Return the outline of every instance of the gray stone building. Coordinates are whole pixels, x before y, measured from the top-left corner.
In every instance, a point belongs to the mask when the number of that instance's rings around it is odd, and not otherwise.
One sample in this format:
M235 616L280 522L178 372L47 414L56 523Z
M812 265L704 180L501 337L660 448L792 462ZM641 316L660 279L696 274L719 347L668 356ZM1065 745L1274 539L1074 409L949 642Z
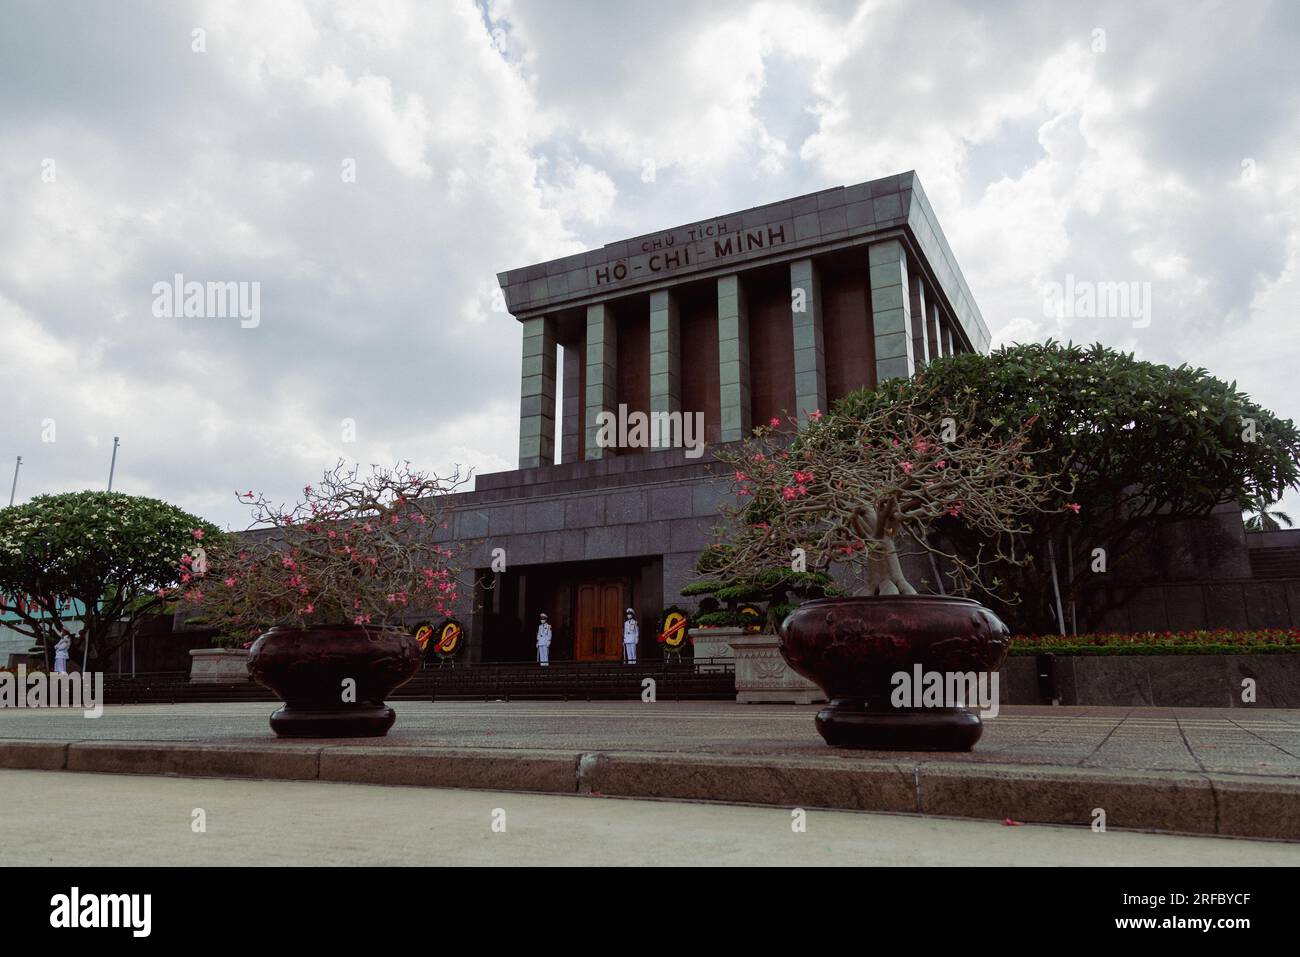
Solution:
M855 389L913 372L934 356L988 348L990 335L914 172L839 187L608 244L598 250L500 273L505 299L522 332L519 469L477 476L474 491L458 494L446 536L465 544L467 564L492 586L477 588L467 626L469 660L531 660L537 616L544 611L556 627L552 660L619 660L624 608L634 608L641 625L643 656L658 655L653 633L663 608L680 601L700 550L709 543L727 487L712 476L710 447L745 437L754 423L806 415ZM699 428L664 434L663 447L649 447L633 429L609 442L601 427L611 416L625 424L638 413ZM493 549L504 549L506 571L491 572Z

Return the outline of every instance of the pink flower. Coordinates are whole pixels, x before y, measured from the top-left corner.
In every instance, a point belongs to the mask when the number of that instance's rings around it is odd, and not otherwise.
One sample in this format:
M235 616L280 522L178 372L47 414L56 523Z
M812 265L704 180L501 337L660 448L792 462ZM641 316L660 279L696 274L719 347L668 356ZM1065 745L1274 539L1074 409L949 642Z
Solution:
M194 539L198 540L202 540L204 536L204 532L203 529L195 529L191 531Z
M945 469L947 464L945 460L938 460L936 464L937 468L941 469Z
M782 492L783 498L787 501L791 501L795 499L798 493L796 491L793 487L785 487Z
M1072 510L1075 514L1079 514L1081 508L1080 504L1076 503L1067 503L1065 507L1067 509Z
M823 418L823 414L820 409L816 409L808 413L808 417L814 421L819 421Z
M913 471L914 467L912 463L908 461L902 462L900 467L905 474L910 475Z
M314 611L314 603L307 603L301 611L302 614L311 615Z
M738 470L734 473L735 475L735 482L744 482L749 481L748 476L743 472Z
M781 423L779 418L774 417L770 419L769 425L774 428L779 426Z
M227 587L234 587L236 583L236 579L232 576L224 579L224 585Z

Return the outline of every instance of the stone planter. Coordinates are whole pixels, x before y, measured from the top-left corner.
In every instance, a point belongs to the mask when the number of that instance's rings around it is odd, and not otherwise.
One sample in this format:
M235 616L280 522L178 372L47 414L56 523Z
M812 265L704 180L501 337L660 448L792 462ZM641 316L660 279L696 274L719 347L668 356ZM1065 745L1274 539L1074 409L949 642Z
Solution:
M739 633L728 639L735 661L736 700L741 703L783 703L806 704L826 700L826 696L816 684L794 671L780 653L778 636L771 634L747 634Z
M196 684L222 684L241 683L251 680L247 667L248 649L207 648L190 650L191 659L190 682Z
M698 674L725 671L725 664L720 661L713 663L703 659L733 659L733 654L730 639L744 634L744 629L727 627L725 628L692 628L687 632L692 640L693 655L696 662L695 669Z

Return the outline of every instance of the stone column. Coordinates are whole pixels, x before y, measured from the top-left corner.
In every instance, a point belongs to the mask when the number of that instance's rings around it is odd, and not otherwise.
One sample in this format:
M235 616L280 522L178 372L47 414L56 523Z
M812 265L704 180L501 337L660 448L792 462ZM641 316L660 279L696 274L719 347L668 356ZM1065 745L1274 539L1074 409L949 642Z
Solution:
M941 349L942 337L940 308L938 302L932 298L927 304L929 309L927 321L928 354L933 357L940 357L942 353Z
M820 282L814 262L810 258L791 262L790 271L794 356L795 392L795 410L797 418L801 419L814 410L826 411L827 405L823 326Z
M681 412L681 382L680 317L677 298L670 290L659 290L650 293L649 361L651 423L660 421L653 418L654 413ZM652 425L652 448L668 447L673 436L671 430L660 436Z
M923 277L917 271L909 275L909 301L912 343L914 359L918 369L928 363L930 357L926 327L928 318L927 301Z
M878 384L895 377L912 375L915 369L910 312L906 252L901 242L896 239L870 245L868 254L876 364L876 380Z
M519 456L519 468L530 468L553 463L555 450L556 332L554 316L527 319L522 322L523 330Z
M955 353L955 345L956 341L953 335L951 320L946 320L942 323L943 345L943 355L950 356Z
M583 398L582 385L583 365L580 345L575 343L562 346L563 368L563 393L560 413L561 423L561 461L568 464L582 458L582 404Z
M617 453L613 449L607 450L597 445L597 437L600 428L597 418L601 412L608 411L616 414L617 366L617 331L612 312L607 303L597 303L587 307L584 415L584 453L587 460L600 459Z
M752 431L749 353L749 320L743 286L738 275L721 276L717 281L720 403L720 442L729 442L745 439Z

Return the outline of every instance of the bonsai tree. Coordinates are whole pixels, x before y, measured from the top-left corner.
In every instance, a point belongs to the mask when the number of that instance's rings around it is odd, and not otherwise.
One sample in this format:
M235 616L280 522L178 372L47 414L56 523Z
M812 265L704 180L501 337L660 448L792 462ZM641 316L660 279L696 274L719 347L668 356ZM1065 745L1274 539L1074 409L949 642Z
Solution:
M702 612L693 619L698 627L743 627L757 623L773 632L780 621L801 601L840 593L829 574L823 571L795 571L788 563L759 572L726 579L713 576L726 564L729 553L728 546L716 546L705 550L697 561L696 570L703 577L683 588L681 593L685 596L710 596L726 608ZM764 621L756 623L739 609L740 603L766 603Z
M391 469L375 467L366 477L340 463L325 472L320 483L304 487L302 499L289 508L249 491L238 496L252 508L253 522L248 531L209 551L206 570L184 558L178 588L183 601L200 609L201 617L228 638L250 640L276 624L302 628L318 625L384 626L399 623L413 616L450 615L460 596L459 571L452 548L436 543L436 529L446 528L444 497L468 480L457 473L444 478L412 470L408 462Z
M1025 600L1014 609L1015 626L1024 631L1062 630L1066 616L1061 613L1095 577L1090 566L1092 548L1104 547L1111 569L1136 550L1148 546L1156 532L1170 523L1207 515L1220 504L1251 501L1261 495L1274 502L1300 481L1300 435L1292 421L1281 419L1205 369L1148 363L1099 344L1088 346L1051 342L1003 347L989 355L971 353L936 359L910 380L896 379L845 398L846 411L861 417L908 400L928 419L955 405L971 410L971 432L1009 443L1022 435L1037 452L1031 459L1033 472L1045 478L1062 477L1080 511L1044 510L1025 514L1021 549L1035 560L998 571ZM947 527L954 549L970 559L983 548L983 537L973 525ZM1102 595L1090 593L1090 607L1100 612Z
M1001 582L983 577L986 565L1023 560L1015 543L1026 527L1024 516L1050 508L1061 509L1061 488L1035 471L1026 435L1029 424L1005 441L976 431L969 409L962 415L945 408L941 417L930 413L929 395L901 391L894 402L864 409L862 403L840 404L828 414L813 412L791 443L776 431L778 420L755 430L755 439L715 453L730 469L739 504L725 511L731 523L728 545L714 545L709 563L718 578L743 580L779 568L825 572L834 561L856 567L863 578L860 593L868 595L916 594L899 561L899 541L905 539L944 559L959 590L994 590ZM973 555L958 555L942 548L931 530L941 520L956 522L980 535L985 547Z
M132 638L142 618L169 610L165 592L177 579L177 562L200 541L219 541L221 530L194 515L156 499L109 492L85 491L35 497L30 502L0 510L0 611L10 616L9 626L43 645L48 660L50 646L66 635L88 643L81 648L101 659ZM77 620L83 624L79 635L73 636L67 626Z

